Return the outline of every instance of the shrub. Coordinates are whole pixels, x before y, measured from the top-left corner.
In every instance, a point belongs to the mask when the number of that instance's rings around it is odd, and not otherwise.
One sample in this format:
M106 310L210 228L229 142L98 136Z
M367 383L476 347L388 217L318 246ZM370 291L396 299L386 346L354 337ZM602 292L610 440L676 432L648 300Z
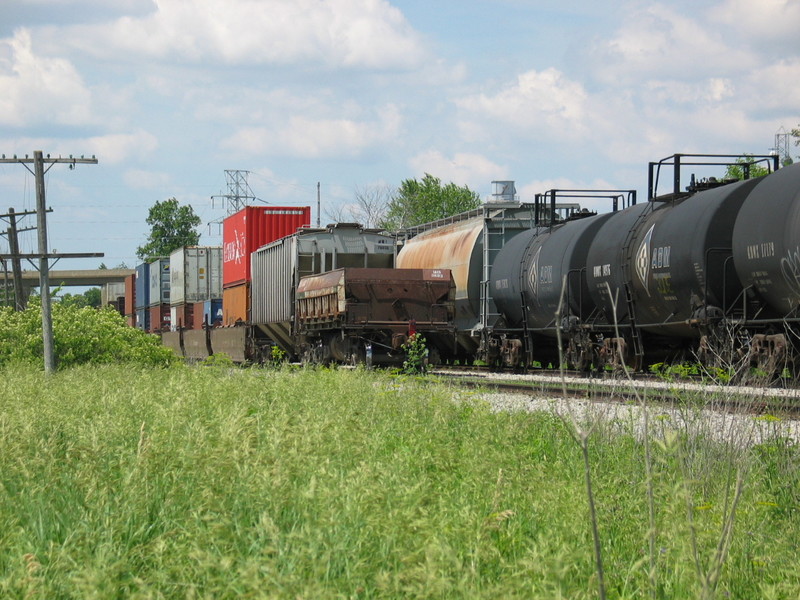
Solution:
M427 372L428 360L428 351L425 338L419 334L413 334L402 346L406 353L406 357L403 363L403 373L410 374L421 374Z
M103 364L123 362L137 363L146 366L168 366L178 359L171 350L163 347L157 337L128 326L120 314L109 308L100 310L68 304L54 303L52 309L54 348L57 363L60 368L84 364ZM0 308L0 365L11 363L21 363L40 364L43 356L42 323L41 305L33 298L26 311L16 312L7 307Z

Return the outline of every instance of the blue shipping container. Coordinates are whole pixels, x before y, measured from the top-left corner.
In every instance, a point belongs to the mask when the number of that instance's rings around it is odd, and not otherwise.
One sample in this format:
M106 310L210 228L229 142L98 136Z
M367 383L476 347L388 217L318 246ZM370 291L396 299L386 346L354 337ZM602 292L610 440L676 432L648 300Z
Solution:
M145 331L150 332L150 312L147 308L136 309L136 328Z
M221 299L214 299L212 300L208 300L204 302L204 322L212 326L222 322L223 318L222 301Z
M136 267L135 290L135 308L137 312L141 309L149 307L150 292L149 271L149 264L143 263Z

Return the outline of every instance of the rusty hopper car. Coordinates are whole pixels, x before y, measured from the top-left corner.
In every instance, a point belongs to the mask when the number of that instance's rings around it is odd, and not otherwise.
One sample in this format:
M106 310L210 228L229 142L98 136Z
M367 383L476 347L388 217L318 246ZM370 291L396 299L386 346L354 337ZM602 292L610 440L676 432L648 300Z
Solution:
M296 298L297 346L304 362L365 362L369 354L376 363L390 364L403 358L402 346L412 333L423 334L430 342L431 360L435 362L440 354L437 344L452 347L455 334L453 325L455 285L449 269L386 269L344 268L317 275L304 277L300 280Z
M251 323L255 326L257 337L264 337L272 341L292 358L298 358L294 340L295 316L295 293L301 277L320 273L340 268L392 268L394 264L394 238L377 230L364 228L359 225L342 223L319 229L306 229L261 247L252 254Z

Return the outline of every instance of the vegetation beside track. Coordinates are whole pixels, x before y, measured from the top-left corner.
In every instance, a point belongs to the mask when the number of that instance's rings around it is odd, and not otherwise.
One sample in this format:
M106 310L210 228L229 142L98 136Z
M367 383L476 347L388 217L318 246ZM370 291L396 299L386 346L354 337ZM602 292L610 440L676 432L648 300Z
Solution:
M18 367L3 369L0 392L0 596L22 598L348 597L595 598L598 587L581 445L575 442L573 425L547 413L496 413L474 393L410 377L362 371L232 369L201 367L156 370L116 366L70 368L43 380L39 369ZM614 598L666 597L797 598L800 588L800 451L779 435L750 449L710 443L688 430L662 430L652 438L652 475L649 486L642 443L633 436L611 435L601 423L593 423L587 444L607 595ZM655 511L654 556L649 551L648 488L653 492Z

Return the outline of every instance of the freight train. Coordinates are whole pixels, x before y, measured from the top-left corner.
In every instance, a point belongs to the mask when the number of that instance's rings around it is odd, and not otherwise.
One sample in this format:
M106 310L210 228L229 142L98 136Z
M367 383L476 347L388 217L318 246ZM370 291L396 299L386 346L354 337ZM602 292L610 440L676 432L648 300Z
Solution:
M176 289L202 289L203 297L193 297L194 304L183 302L185 294L177 298L172 294L171 322L161 333L163 342L181 356L196 360L223 352L237 362L262 362L276 356L309 363L350 363L399 364L405 356L404 346L412 334L436 335L438 340L453 338L455 334L453 321L455 286L449 268L394 270L395 237L379 230L367 229L357 224L341 223L323 228L299 227L296 231L260 246L253 252L240 255L243 264L236 266L241 280L218 291L223 303L218 313L200 312L200 300L214 292L203 286L182 281ZM186 278L187 268L176 278L176 266L185 262L185 257L203 251L209 256L215 255L213 249L183 248L170 255L173 284ZM192 271L191 279L214 280L214 266ZM429 350L431 359L436 360L440 351L431 343ZM239 237L243 248L253 244L251 237Z
M234 286L229 280L222 294L222 317L193 330L173 321L172 332L164 332L164 342L191 359L223 351L236 360L260 360L275 346L291 358L308 362L398 361L406 337L418 331L427 338L433 360L469 362L477 360L512 367L564 362L578 369L623 365L641 369L654 362L696 360L714 366L753 365L772 372L791 368L800 324L800 164L779 169L776 157L741 157L714 155L674 155L649 165L648 201L637 203L635 190L550 190L530 203L518 202L511 182L497 182L494 197L478 209L394 234L346 223L320 228L308 227L307 213L272 232L280 237L265 241L253 235L238 252L222 251L246 261ZM769 175L740 181L692 178L684 182L687 167L738 164L747 172L752 162L766 164ZM597 214L565 200L601 198L613 199L613 210ZM671 175L672 191L660 195L657 188L664 173Z
M754 366L773 374L793 367L792 359L800 329L800 164L779 169L776 157L755 157L767 162L770 175L741 181L692 180L685 190L680 188L682 167L723 163L735 157L707 155L674 155L650 164L648 201L596 216L581 212L564 221L537 222L501 246L478 290L457 289L457 298L478 299L485 305L467 324L474 354L486 362L517 366L535 361L564 361L579 369L625 364L636 369L661 361L698 360L710 366L739 369ZM443 228L435 228L410 240L398 254L398 267L447 267L460 261L456 256L440 260L437 252ZM657 182L662 171L672 169L673 187L670 193L657 195ZM540 196L536 212L546 212L546 200L556 201L558 190ZM492 230L483 229L484 246L489 246Z

